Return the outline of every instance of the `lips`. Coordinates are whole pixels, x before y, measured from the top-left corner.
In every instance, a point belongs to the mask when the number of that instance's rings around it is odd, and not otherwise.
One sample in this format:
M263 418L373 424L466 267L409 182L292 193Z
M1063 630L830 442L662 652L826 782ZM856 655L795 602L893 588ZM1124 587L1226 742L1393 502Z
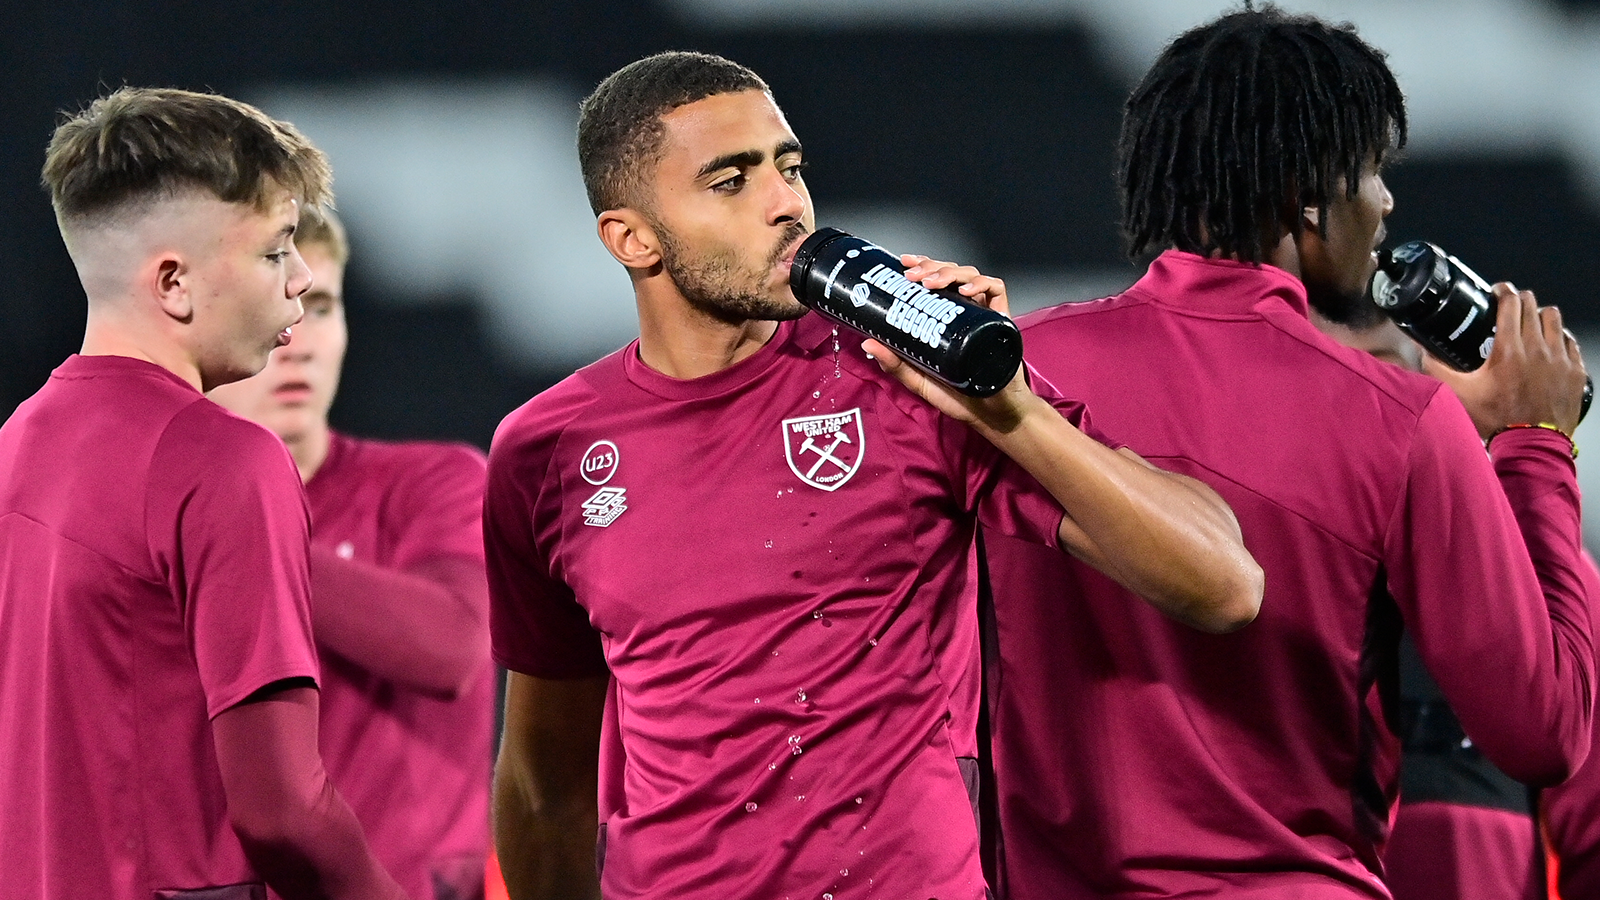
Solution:
M793 260L808 234L802 228L792 239L774 263L786 272L792 268Z
M303 402L311 397L312 389L309 383L302 381L285 381L273 388L272 396L282 402Z

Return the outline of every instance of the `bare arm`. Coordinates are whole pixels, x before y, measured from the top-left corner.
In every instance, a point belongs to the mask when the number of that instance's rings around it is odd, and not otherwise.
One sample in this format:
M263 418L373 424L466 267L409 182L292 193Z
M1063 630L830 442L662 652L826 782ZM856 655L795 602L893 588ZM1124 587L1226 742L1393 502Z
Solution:
M508 891L513 900L579 900L600 897L595 855L598 824L597 777L600 730L609 684L608 676L552 681L511 671L507 682L505 726L494 777L494 828L496 849Z
M326 776L318 750L318 691L312 686L268 690L214 717L212 731L231 823L253 865L283 900L403 900L405 894L372 856L358 821Z
M1206 631L1226 632L1246 625L1260 610L1264 574L1244 546L1234 514L1214 491L1193 479L1155 469L1131 451L1114 451L1081 432L1027 386L1021 371L999 395L981 400L956 393L903 362L877 341L863 345L889 373L942 412L970 425L1035 477L1067 511L1058 534L1061 546L1175 618ZM1004 284L973 269L916 257L903 258L914 265L906 277L934 289L956 284L963 295L1006 313Z
M313 630L320 644L378 676L450 698L468 685L487 665L489 654L487 585L481 561L462 557L439 557L406 570L390 569L361 560L345 559L325 548L313 544L311 558Z

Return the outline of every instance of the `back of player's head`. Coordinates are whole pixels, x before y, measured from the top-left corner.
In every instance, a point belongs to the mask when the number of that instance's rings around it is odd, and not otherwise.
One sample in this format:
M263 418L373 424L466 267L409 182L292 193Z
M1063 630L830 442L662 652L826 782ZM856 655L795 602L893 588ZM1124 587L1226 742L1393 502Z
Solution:
M309 204L301 208L294 239L297 246L303 253L307 248L314 247L322 249L332 261L343 267L348 262L349 248L347 233L340 219L330 208Z
M274 185L290 192L305 205L321 205L331 200L331 171L326 157L290 124L270 118L254 107L225 97L182 90L124 87L94 101L87 109L65 118L52 135L42 175L63 230L104 225L155 201L194 191L204 191L225 202L265 207Z
M669 51L636 61L608 76L581 105L578 129L578 148L580 164L591 207L597 215L603 211L639 205L645 169L659 160L665 130L661 118L674 109L716 95L750 90L769 91L764 81L748 68L719 56L695 52Z
M1381 52L1363 42L1350 24L1334 25L1310 16L1290 15L1269 4L1258 10L1247 7L1180 35L1166 48L1128 100L1118 150L1118 179L1130 255L1168 246L1205 255L1213 251L1259 263L1284 229L1299 237L1303 207L1324 208L1341 186L1354 198L1363 167L1380 160L1388 150L1404 146L1406 135L1404 98Z

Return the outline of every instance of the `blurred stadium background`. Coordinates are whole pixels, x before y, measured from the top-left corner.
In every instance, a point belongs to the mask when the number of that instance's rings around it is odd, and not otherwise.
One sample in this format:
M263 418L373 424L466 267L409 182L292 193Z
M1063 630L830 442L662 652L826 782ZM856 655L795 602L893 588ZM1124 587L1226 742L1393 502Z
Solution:
M498 419L530 395L635 336L628 280L595 241L572 150L577 101L611 70L649 52L674 48L719 51L766 77L806 148L819 222L857 231L887 246L973 262L1007 280L1021 309L1105 295L1129 284L1140 271L1122 257L1110 157L1125 94L1170 36L1235 4L1181 0L702 0L277 3L38 0L5 4L0 35L8 75L0 96L0 177L8 202L0 227L0 414L27 397L81 340L83 301L37 176L58 110L76 110L105 89L127 83L210 89L249 100L297 124L333 157L339 202L355 243L346 296L353 340L334 424L367 436L455 438L486 446ZM1390 236L1435 240L1492 280L1509 279L1561 307L1600 371L1600 302L1592 269L1600 248L1600 0L1288 0L1283 6L1357 23L1366 39L1389 52L1412 112L1413 144L1388 181L1398 201ZM1591 491L1600 492L1600 413L1579 437L1594 449L1579 459Z

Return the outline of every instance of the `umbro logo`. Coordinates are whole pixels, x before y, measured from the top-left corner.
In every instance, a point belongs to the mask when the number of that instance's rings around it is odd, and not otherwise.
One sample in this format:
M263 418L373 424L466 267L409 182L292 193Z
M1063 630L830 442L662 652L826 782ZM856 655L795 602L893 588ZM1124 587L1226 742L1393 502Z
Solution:
M599 527L606 527L611 524L627 510L626 499L626 488L608 486L602 488L584 502L582 509L585 516L584 524Z

